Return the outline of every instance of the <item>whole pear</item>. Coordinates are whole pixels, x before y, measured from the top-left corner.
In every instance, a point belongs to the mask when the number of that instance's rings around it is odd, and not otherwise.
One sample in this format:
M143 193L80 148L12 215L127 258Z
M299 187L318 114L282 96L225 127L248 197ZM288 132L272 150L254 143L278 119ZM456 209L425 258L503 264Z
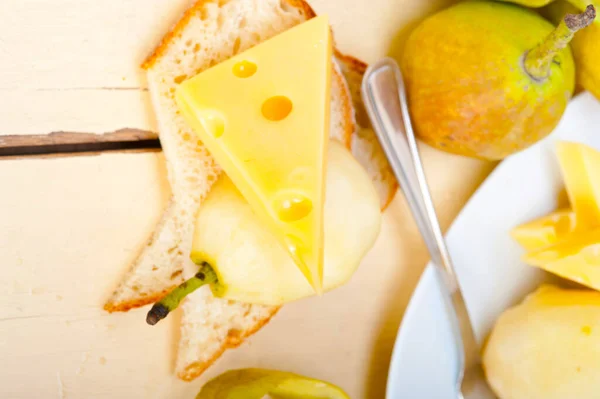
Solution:
M592 93L596 98L600 99L600 20L595 20L590 26L577 34L572 41L571 46L576 66L576 80L578 85ZM585 7L580 0L570 0L572 4L577 4L577 8L565 1L557 1L553 3L542 12L547 16L554 22L560 22L562 14L569 13L578 12L579 9ZM596 1L594 3L600 6L600 2Z
M535 12L513 4L483 1L467 1L448 8L422 22L409 37L401 63L407 86L409 106L415 129L422 140L439 149L471 157L498 160L529 147L552 132L560 120L573 93L575 84L575 66L568 44L576 31L588 25L596 15L591 13L566 16L557 28Z
M250 399L270 397L270 398L293 399L349 399L349 397L341 388L329 383L300 375L276 370L251 368L230 370L212 379L203 386L195 399Z
M599 397L600 379L600 333L600 293L594 290L572 289L565 289L552 285L542 285L519 304L503 312L497 320L484 349L483 364L490 385L499 398L556 399L590 399Z

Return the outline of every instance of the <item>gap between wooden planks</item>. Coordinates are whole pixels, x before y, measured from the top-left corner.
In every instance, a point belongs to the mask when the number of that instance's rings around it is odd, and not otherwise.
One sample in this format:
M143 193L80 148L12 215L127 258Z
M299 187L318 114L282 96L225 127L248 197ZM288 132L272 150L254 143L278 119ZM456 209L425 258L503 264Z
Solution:
M129 152L148 151L159 151L161 147L156 133L140 129L125 128L103 134L68 132L61 131L43 135L14 135L0 136L0 158L10 158L30 156L43 157L51 156L86 155L95 154L106 151L125 151Z

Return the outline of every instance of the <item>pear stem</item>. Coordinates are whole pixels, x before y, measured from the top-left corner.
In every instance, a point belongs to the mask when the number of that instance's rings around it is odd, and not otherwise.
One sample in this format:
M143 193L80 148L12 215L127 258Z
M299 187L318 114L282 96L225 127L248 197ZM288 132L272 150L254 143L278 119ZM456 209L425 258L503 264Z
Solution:
M214 284L218 282L217 276L212 267L208 263L203 262L199 271L195 276L184 282L173 290L158 302L153 305L147 315L146 322L150 325L155 325L161 320L167 317L170 312L176 309L184 298L201 287L208 284Z
M583 13L579 14L567 14L553 32L549 35L537 46L525 55L524 64L525 69L530 76L537 80L543 80L547 78L549 74L551 65L556 55L562 50L567 47L576 32L590 25L594 20L596 16L596 11L594 5L588 5Z

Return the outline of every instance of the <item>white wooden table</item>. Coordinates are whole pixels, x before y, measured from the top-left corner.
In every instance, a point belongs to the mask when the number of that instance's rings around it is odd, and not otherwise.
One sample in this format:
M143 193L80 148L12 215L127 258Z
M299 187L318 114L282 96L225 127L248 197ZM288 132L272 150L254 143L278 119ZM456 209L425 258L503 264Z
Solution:
M0 398L193 398L204 381L230 368L252 366L287 370L327 380L343 386L353 398L383 398L390 354L402 315L428 257L401 193L386 212L380 238L351 283L321 298L308 299L284 307L271 323L240 348L226 353L202 378L190 383L180 382L172 375L178 329L177 315L151 329L144 323L145 309L110 316L101 310L102 304L151 232L170 194L162 155L156 152L107 152L100 155L0 158ZM0 3L0 148L6 135L36 135L54 132L109 133L124 128L139 129L150 136L156 131L144 77L138 65L189 4L189 0L5 0ZM402 0L314 0L312 4L318 13L329 13L339 48L370 63L389 52L395 53L415 20L444 5L440 1ZM426 169L443 228L447 228L473 191L494 165L441 153L422 146Z

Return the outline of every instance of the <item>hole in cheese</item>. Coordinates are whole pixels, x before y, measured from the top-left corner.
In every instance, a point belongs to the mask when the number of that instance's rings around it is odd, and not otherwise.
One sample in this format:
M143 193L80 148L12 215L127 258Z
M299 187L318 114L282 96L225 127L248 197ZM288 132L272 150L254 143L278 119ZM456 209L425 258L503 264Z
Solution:
M233 74L237 77L242 78L246 78L250 77L256 73L257 69L256 64L250 61L245 60L237 63L233 66ZM238 46L239 48L239 43Z
M225 129L225 118L216 111L212 110L204 110L199 115L199 119L204 129L210 134L216 138L222 137Z
M312 201L303 194L286 192L278 196L274 203L278 218L284 222L294 222L302 219L309 215L313 207Z
M280 121L286 118L292 110L292 101L288 97L284 96L275 96L268 99L263 103L261 111L263 115L267 120L274 121Z

